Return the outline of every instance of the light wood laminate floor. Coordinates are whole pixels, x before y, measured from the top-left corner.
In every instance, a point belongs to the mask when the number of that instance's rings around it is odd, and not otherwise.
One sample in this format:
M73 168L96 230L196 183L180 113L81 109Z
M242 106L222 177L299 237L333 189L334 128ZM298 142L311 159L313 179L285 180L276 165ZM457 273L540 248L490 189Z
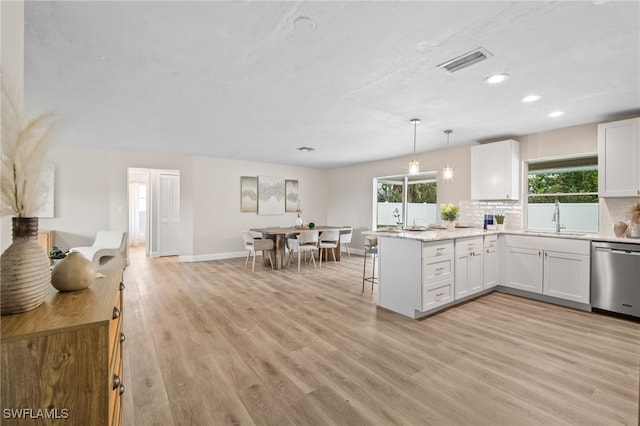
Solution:
M277 272L257 264L255 273L244 269L244 259L179 264L175 258L147 259L141 250L131 250L131 264L125 272L124 359L125 376L124 425L511 425L637 425L640 353L640 323L570 309L498 293L493 293L418 322L377 308L369 286L361 295L362 256L343 257L336 267L331 261L316 270L308 264L299 275L295 267Z

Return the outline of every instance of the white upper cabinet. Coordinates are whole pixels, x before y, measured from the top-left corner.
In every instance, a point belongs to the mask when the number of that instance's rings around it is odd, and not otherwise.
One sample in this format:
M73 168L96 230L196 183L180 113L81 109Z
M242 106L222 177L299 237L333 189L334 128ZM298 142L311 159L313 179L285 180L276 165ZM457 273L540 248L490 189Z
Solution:
M519 166L520 155L519 142L514 140L506 140L504 141L472 146L471 151L471 200L519 200L519 180L520 175Z
M640 196L640 117L598 125L598 173L599 197L627 197Z

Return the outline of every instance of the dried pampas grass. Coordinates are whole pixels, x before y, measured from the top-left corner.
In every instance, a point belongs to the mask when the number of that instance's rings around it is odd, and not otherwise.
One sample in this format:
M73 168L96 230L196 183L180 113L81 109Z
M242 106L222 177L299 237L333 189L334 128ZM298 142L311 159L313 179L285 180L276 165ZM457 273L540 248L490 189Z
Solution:
M48 147L54 135L54 121L52 115L41 115L34 119L28 120L8 92L2 79L2 156L0 176L1 204L0 212L1 216L33 217L46 201L47 185L42 176L43 165Z
M636 205L631 208L631 219L632 223L640 224L640 203L639 201Z

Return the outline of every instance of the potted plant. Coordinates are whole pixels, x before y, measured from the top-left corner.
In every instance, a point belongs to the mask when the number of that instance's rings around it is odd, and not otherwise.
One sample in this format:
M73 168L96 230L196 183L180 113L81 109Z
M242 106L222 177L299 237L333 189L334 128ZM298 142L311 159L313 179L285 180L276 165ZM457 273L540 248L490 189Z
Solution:
M53 265L54 265L67 256L67 253L61 250L56 246L53 246L50 251L49 254L49 260L50 258Z
M493 216L495 220L497 225L497 230L503 230L504 228L504 223L505 215L501 214L497 214Z
M441 218L447 222L447 230L451 231L455 231L455 222L458 216L459 211L459 207L455 206L451 203L447 204L443 203L440 206L441 211L440 216L441 214Z

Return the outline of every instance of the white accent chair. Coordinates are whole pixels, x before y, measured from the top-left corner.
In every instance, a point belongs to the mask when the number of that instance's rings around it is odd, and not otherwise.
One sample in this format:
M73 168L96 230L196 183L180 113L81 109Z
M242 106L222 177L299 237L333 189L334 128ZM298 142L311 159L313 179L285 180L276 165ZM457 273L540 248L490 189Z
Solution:
M271 252L274 248L274 241L271 239L254 238L254 233L246 231L242 233L245 247L248 251L247 257L245 263L245 270L247 266L250 256L253 255L252 268L252 272L256 271L255 270L255 265L256 251L262 251L262 255L264 259L265 252L267 253L272 270L274 269L273 262L271 255Z
M99 272L110 269L125 269L128 263L127 252L128 233L124 231L107 231L103 230L97 232L95 239L92 246L84 247L77 247L70 249L70 252L79 252L93 263L97 272Z
M339 230L325 230L320 233L319 238L319 242L318 247L319 247L320 269L322 265L322 250L324 249L325 256L328 261L328 250L331 249L332 257L333 255L334 264L337 264L335 250L339 246L340 234Z

